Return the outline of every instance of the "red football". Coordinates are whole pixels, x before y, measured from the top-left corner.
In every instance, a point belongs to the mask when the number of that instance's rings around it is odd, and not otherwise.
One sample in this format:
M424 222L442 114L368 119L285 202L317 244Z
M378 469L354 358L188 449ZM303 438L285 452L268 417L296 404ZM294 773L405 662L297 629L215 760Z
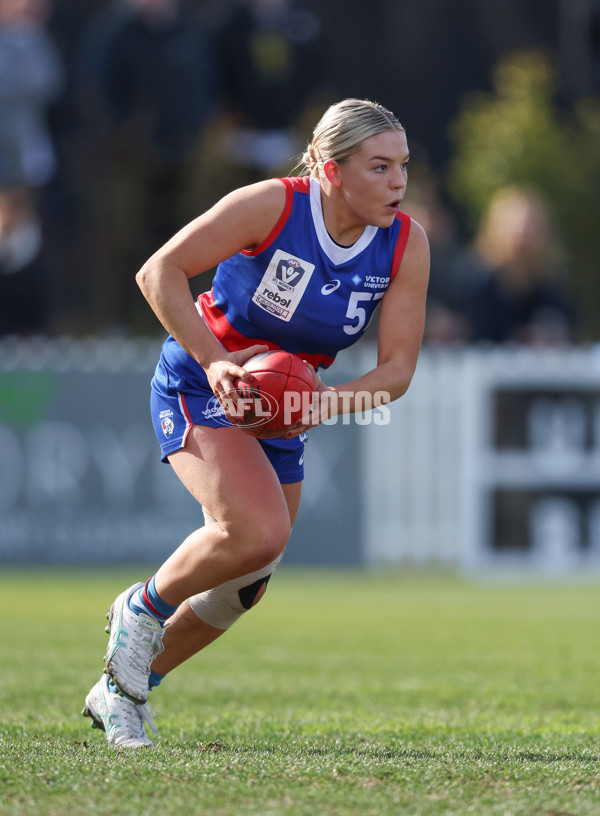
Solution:
M280 436L306 414L311 405L314 388L313 374L307 365L297 356L285 351L269 351L250 358L243 366L254 378L252 383L246 383L241 380L236 381L235 407L234 415L230 415L229 419L251 435L259 438L274 438Z

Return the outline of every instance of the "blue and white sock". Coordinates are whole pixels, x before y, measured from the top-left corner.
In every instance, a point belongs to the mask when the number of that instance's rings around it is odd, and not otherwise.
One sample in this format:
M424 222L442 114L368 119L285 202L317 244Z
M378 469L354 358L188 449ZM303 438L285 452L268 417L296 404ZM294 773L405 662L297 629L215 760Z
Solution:
M149 676L149 689L151 690L160 684L166 675L164 674L160 674L152 669Z
M150 616L158 620L163 623L172 616L178 607L168 603L162 599L156 590L154 577L153 575L140 590L132 595L129 601L129 608L133 611L139 614L141 612Z
M151 671L149 678L149 690L151 690L159 685L166 675L153 671ZM108 687L109 693L118 694L119 692L117 688L112 679L109 679L108 683Z

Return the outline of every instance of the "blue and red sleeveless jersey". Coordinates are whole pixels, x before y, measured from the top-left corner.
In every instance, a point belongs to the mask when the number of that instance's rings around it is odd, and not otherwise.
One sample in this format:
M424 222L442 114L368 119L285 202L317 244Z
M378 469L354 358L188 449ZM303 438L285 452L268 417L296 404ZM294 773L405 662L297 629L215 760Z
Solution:
M307 177L281 179L287 190L284 210L270 235L255 249L242 251L219 265L214 277L212 290L199 296L199 304L204 320L215 336L228 351L240 350L256 343L263 343L274 349L282 348L310 361L316 368L330 366L339 351L355 343L365 331L376 307L399 268L410 230L410 217L400 212L389 228L367 227L357 242L350 247L341 247L330 238L324 225L318 180Z

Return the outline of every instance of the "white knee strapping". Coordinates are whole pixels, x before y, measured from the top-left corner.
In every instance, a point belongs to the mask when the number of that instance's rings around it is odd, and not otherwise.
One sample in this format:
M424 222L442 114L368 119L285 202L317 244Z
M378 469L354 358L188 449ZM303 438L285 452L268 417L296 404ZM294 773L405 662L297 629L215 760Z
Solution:
M225 630L232 626L250 607L243 604L240 595L240 591L250 587L262 579L267 579L272 574L282 558L282 554L267 566L259 570L224 583L214 588L198 594L190 598L188 602L193 612L203 621L213 627Z

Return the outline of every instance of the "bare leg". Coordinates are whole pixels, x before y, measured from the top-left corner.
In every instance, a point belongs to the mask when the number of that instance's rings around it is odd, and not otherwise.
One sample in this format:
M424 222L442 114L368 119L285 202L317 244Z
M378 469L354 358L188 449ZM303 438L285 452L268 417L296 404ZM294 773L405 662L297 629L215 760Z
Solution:
M156 588L162 598L171 605L178 605L193 595L264 567L280 555L285 547L291 530L290 513L283 490L271 465L257 441L234 428L216 428L193 426L185 448L171 455L169 460L179 479L217 522L194 531L161 566L155 576Z
M193 612L188 603L184 602L180 606L175 614L167 622L163 639L164 651L153 661L152 670L164 675L207 646L227 631L209 625L203 621ZM280 485L288 506L291 526L294 523L300 501L301 483ZM264 593L264 587L255 600L255 605Z

